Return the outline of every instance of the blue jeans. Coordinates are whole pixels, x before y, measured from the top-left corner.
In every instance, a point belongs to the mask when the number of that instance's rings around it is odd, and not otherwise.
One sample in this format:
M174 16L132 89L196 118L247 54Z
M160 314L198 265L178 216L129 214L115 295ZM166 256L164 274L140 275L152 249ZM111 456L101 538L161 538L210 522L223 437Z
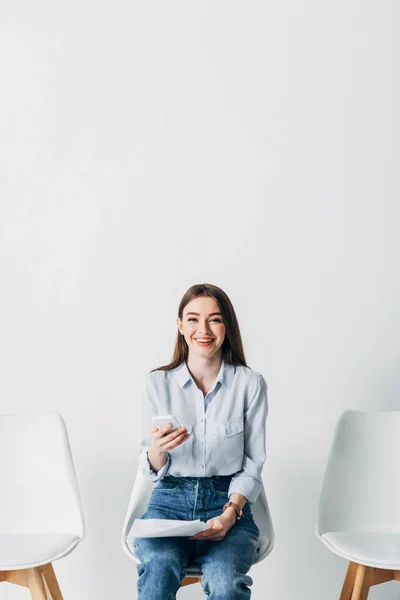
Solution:
M137 565L138 575L138 600L174 600L185 573L185 568L189 563L201 569L203 590L210 600L249 600L251 593L249 586L253 583L252 578L246 574L257 558L259 546L259 531L253 519L250 506L247 502L242 517L220 541L202 540L191 540L187 537L139 538L134 539L134 553L141 562ZM141 518L156 518L206 521L221 514L223 505L228 501L228 490L231 476L220 476L196 478L166 476L154 487L147 509Z

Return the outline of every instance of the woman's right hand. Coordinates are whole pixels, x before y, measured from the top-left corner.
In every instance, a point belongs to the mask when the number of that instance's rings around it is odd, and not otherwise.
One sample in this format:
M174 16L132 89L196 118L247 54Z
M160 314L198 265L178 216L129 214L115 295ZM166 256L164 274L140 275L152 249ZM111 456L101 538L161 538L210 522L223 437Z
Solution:
M185 427L181 427L171 433L167 433L172 426L172 424L168 424L159 429L155 425L152 429L152 440L148 452L149 459L155 471L157 471L165 464L168 451L177 447L183 443L189 438L190 434L188 434Z

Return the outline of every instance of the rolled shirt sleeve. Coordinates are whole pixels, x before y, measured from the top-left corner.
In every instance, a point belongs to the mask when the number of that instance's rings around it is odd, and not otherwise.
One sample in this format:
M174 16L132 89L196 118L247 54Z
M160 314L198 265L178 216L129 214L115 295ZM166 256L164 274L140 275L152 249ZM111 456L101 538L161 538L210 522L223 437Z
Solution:
M244 456L241 470L235 474L231 481L228 494L237 493L241 494L246 497L249 503L252 504L256 501L261 490L262 481L261 477L262 469L266 459L266 420L268 412L267 385L263 376L259 375L254 393L249 399L244 414Z
M168 472L171 461L170 454L167 452L167 460L165 464L158 472L153 470L148 458L148 450L152 441L151 436L152 427L153 427L152 417L157 415L157 412L152 393L152 380L151 373L147 373L144 378L142 384L142 391L141 395L138 425L139 429L138 435L139 443L139 454L138 465L150 478L154 483L163 478Z

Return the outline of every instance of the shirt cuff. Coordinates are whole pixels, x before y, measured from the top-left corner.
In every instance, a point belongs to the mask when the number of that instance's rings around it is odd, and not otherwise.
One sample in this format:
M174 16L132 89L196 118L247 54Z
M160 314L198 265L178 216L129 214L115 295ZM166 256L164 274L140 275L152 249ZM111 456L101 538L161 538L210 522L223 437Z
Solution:
M259 481L248 475L243 471L241 471L232 478L228 491L228 497L234 493L238 493L246 497L249 504L253 504L257 499L260 493L261 489L261 484Z
M157 482L163 478L167 473L169 469L170 463L171 461L169 453L167 451L167 461L159 471L155 471L151 466L150 462L148 458L148 449L143 449L139 457L139 466L150 478L153 482Z

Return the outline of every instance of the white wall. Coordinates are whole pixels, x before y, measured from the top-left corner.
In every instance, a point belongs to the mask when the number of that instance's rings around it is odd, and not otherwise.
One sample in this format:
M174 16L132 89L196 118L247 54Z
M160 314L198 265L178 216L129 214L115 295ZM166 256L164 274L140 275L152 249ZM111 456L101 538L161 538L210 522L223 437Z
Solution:
M3 0L0 9L0 412L53 411L63 414L69 431L86 519L87 537L72 554L54 565L66 599L126 600L136 597L136 567L122 552L119 537L136 467L136 427L137 387L144 373L171 360L179 299L190 285L208 281L227 291L237 311L249 365L264 375L269 385L268 460L264 473L277 539L272 555L253 569L253 599L337 600L347 564L320 544L314 535L316 506L334 424L344 409L399 409L400 305L398 176L400 120L398 3L392 0L283 1L144 2L77 0L66 3ZM400 584L392 583L372 589L371 600L400 598ZM28 599L27 591L1 584L0 599ZM181 600L204 597L199 585L180 590Z

